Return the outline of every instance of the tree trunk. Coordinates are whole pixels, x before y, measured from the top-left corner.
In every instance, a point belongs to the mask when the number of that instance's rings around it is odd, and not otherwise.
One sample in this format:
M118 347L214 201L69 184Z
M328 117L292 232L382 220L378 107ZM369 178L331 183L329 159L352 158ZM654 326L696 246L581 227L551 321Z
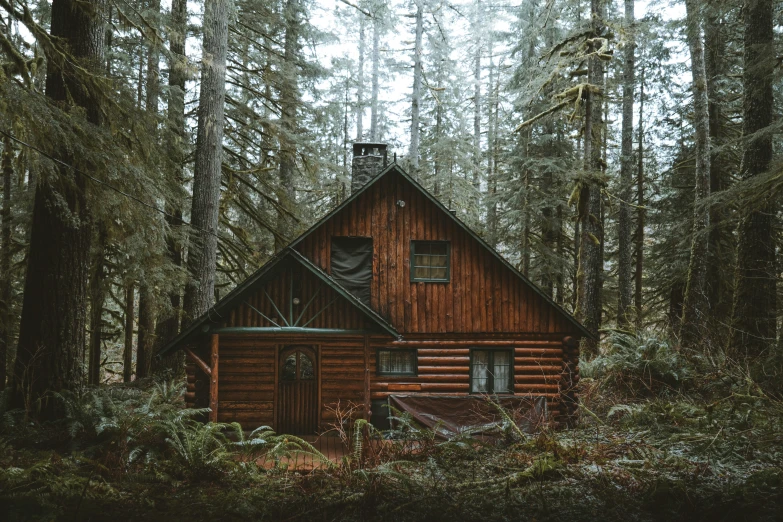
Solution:
M413 88L412 93L410 146L409 151L410 163L414 179L418 179L419 171L419 134L421 95L422 81L422 63L421 59L422 53L423 21L423 9L422 0L415 1L416 7L416 13L415 18L416 22L415 35Z
M159 52L157 42L153 39L149 44L147 64L146 85L146 95L145 106L147 114L153 119L157 117L158 110L159 90ZM160 12L160 0L149 0L149 9L158 15Z
M564 260L564 238L565 234L563 232L563 206L558 204L556 211L556 221L557 225L556 238L556 249L557 259ZM556 302L561 306L565 304L563 266L561 265L558 269L555 279L556 287Z
M287 0L285 10L285 19L286 23L284 49L284 60L282 68L282 86L280 94L281 117L279 182L278 187L278 203L282 209L294 210L296 206L296 196L294 188L294 180L296 164L297 145L295 139L297 128L297 107L299 103L297 69L298 44L300 29L300 9L299 0ZM275 250L279 251L291 240L293 233L293 222L290 215L282 210L278 210L276 227Z
M13 172L13 162L14 153L12 143L8 137L4 137L3 142L2 168L3 182L3 193L2 212L0 216L2 223L2 228L0 232L0 390L4 390L6 384L9 353L11 352L11 324L12 320L11 309L11 297L12 293L11 282L11 187Z
M139 287L138 335L137 340L136 367L136 378L141 379L150 376L151 372L151 365L155 342L155 298L147 282L142 280Z
M636 310L636 328L641 329L643 325L642 295L643 281L644 247L645 207L644 178L643 118L644 110L644 82L645 70L642 66L640 77L640 93L639 97L640 103L638 126L638 145L636 183L636 200L637 208L636 215L636 231L634 236L635 246L635 287L634 302Z
M499 240L497 202L497 149L498 119L497 115L500 81L500 71L496 69L493 54L493 44L491 36L488 42L488 53L490 61L487 103L488 127L487 152L487 234L486 239L488 244L493 248L497 248Z
M475 40L474 69L474 101L473 136L473 175L472 182L477 198L480 187L481 151L480 143L481 123L481 49L482 44L480 23L481 21L481 1L477 0L476 7L476 19L474 29ZM474 208L477 218L478 216L478 204Z
M522 203L523 207L522 241L521 248L522 259L521 266L522 272L525 277L529 277L531 254L530 239L531 217L529 207L530 177L530 170L526 168L523 174L524 178L523 180L524 194ZM528 146L526 143L525 157L529 157L529 151ZM531 137L528 134L528 144Z
M434 134L433 169L433 175L434 179L433 188L433 194L438 198L441 194L441 190L442 182L441 178L442 174L442 159L443 155L441 147L441 143L443 132L443 109L442 104L438 99L436 107ZM442 69L442 64L439 64L438 75L438 87L442 85L441 79Z
M580 225L579 260L577 275L577 302L576 317L580 320L587 330L597 336L600 327L601 315L600 290L602 273L601 258L601 242L603 234L601 227L602 210L601 193L603 163L602 158L602 149L604 125L602 119L602 106L597 92L603 92L604 82L603 62L596 56L591 56L589 63L588 82L593 89L587 91L585 103L584 161L585 175L581 184L578 202L578 220ZM598 37L604 33L604 5L602 0L591 0L591 10L593 37ZM589 354L597 353L597 343L589 339L585 345L585 351ZM593 51L600 44L593 42Z
M155 323L157 308L156 296L153 292L147 279L140 282L139 297L139 317L136 370L137 380L151 375L155 341ZM150 136L156 139L158 132L156 120L158 111L159 97L159 52L156 41L151 41L148 48L148 55L147 60L145 109L150 119ZM160 10L160 0L150 0L149 8L158 14Z
M187 77L187 59L185 53L185 45L187 30L187 0L173 0L169 33L171 62L169 75L168 122L169 132L171 137L170 152L172 169L171 176L178 188L184 184L184 173L186 133L185 126L185 84ZM159 315L156 328L156 351L178 335L181 312L180 289L169 292L169 300L172 313L164 317ZM178 230L182 223L182 201L175 196L167 202L168 213L173 217L166 217L167 222L172 230ZM154 360L155 370L171 369L175 372L181 371L184 363L184 358L180 349L161 361ZM171 263L176 266L181 266L183 259L183 248L176 235L170 234L167 238L167 253Z
M373 48L372 53L371 104L371 116L370 141L377 142L380 138L378 126L379 106L379 83L380 51L379 47L380 43L380 14L377 4L373 10Z
M26 407L28 412L39 411L42 418L55 418L58 414L56 405L47 395L49 391L76 390L84 385L83 361L87 308L87 289L91 227L85 192L87 179L64 167L57 167L57 175L42 176L36 190L32 219L30 244L15 372L13 407ZM101 18L104 8L103 0L85 0L77 6L75 0L53 0L51 8L51 35L65 44L78 65L94 71L103 69L104 34ZM101 125L100 101L79 80L80 75L72 61L60 62L52 57L47 65L46 95L55 102L65 106L72 102L86 109L87 120L94 125ZM88 172L95 168L76 160L68 149L53 152L62 161Z
M206 312L213 303L217 255L217 244L222 156L229 1L225 0L209 0L205 3L201 85L199 101L192 204L191 209L192 239L189 247L188 264L190 279L186 287L184 297L184 308L187 322L193 321Z
M695 194L693 234L686 285L683 303L682 321L680 333L682 346L694 347L700 343L706 333L706 323L708 306L705 286L708 250L709 207L703 203L710 193L709 177L710 162L709 119L707 85L701 29L701 17L698 0L686 0L686 32L691 60L692 86L694 105L695 153L696 157L695 178Z
M710 193L714 194L727 188L728 168L731 160L730 156L720 150L726 143L725 117L722 108L727 102L725 89L720 88L722 81L727 75L725 58L727 53L721 10L725 8L723 3L709 2L706 6L705 29L705 61L708 95L709 129L711 145L710 178ZM715 339L725 339L727 332L726 327L731 323L732 287L733 272L728 268L733 266L734 238L723 205L712 204L710 210L709 245L707 268L707 296L715 329L710 329Z
M360 19L359 42L359 55L357 81L357 94L356 117L356 141L362 141L364 132L363 127L364 105L364 73L366 34L366 15L360 12L356 14Z
M96 226L96 242L94 248L94 258L90 282L90 329L89 350L88 385L98 386L101 382L101 372L102 320L106 286L105 273L107 233L106 227L101 223Z
M738 228L736 291L734 304L731 343L733 351L737 354L753 358L760 356L773 347L776 335L776 282L775 249L776 245L774 223L777 207L771 199L766 199L762 204L751 209L743 216ZM776 61L773 26L773 0L746 0L742 11L744 16L743 135L746 141L741 167L741 175L744 182L769 170L773 152L772 134L762 132L771 125L774 112L773 81Z
M634 70L635 34L634 0L625 0L625 30L627 40L624 49L624 56L622 102L621 160L620 171L620 201L618 221L618 301L617 322L619 327L625 327L631 323L631 312L634 292L632 274L632 227L630 202L632 198L633 178L633 116L634 94Z
M132 365L133 357L133 336L135 297L134 285L131 283L126 287L124 318L124 340L123 363L123 382L127 383L131 382L133 371Z

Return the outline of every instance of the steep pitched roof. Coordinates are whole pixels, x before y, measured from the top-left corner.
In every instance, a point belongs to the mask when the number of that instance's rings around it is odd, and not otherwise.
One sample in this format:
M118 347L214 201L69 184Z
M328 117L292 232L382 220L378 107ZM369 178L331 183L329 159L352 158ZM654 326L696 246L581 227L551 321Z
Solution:
M488 244L419 183L409 175L395 162L388 166L374 178L352 194L338 206L323 217L290 244L289 248L294 248L313 232L329 220L333 216L349 205L381 179L391 173L395 173L407 181L463 230L527 285L539 296L559 313L585 336L592 339L597 338L583 326L577 319L545 293L533 282L518 270L493 248Z
M286 247L266 263L212 307L204 314L192 323L175 338L157 352L157 356L161 357L204 332L209 330L210 325L220 323L234 307L245 300L247 296L253 293L261 286L277 275L278 269L286 266L285 262L295 262L303 267L345 299L368 319L382 330L396 338L401 337L394 327L368 306L358 299L322 270L292 248ZM287 328L267 329L285 332Z
M516 276L520 279L586 337L596 339L582 324L512 265L414 179L410 176L396 163L392 163L374 178L329 212L280 252L234 289L159 351L157 355L162 356L198 335L202 328L219 322L231 308L235 306L262 284L266 282L276 273L275 268L279 267L285 259L289 259L300 264L346 299L370 320L392 336L400 338L398 331L376 312L358 299L307 258L295 250L296 246L333 216L349 205L382 178L392 173L397 174L407 181L438 208L443 214L453 221Z

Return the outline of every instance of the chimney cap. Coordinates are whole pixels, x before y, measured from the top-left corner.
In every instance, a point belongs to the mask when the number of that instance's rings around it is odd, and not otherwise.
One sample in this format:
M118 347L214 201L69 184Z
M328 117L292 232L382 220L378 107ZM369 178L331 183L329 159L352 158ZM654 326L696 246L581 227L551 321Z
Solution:
M387 144L379 142L354 142L353 147L353 156L355 157L359 156L372 155L374 150L377 150L378 155L386 157Z

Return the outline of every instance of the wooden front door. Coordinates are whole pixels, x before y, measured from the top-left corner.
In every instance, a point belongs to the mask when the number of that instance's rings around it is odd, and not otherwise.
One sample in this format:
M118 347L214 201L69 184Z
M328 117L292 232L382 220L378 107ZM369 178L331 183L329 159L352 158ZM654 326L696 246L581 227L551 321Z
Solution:
M290 346L284 348L281 353L279 369L278 412L278 421L277 432L281 434L304 435L311 435L316 433L318 426L318 415L319 411L317 401L318 392L317 385L317 355L315 350L308 346Z

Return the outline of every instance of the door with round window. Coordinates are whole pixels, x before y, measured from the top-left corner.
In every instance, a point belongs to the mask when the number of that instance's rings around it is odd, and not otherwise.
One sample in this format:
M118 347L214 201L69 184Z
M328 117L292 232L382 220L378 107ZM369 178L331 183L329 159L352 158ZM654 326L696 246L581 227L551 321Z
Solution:
M317 382L317 355L314 349L308 346L288 346L283 349L280 354L278 401L278 421L277 432L295 435L311 435L316 433L318 427Z

